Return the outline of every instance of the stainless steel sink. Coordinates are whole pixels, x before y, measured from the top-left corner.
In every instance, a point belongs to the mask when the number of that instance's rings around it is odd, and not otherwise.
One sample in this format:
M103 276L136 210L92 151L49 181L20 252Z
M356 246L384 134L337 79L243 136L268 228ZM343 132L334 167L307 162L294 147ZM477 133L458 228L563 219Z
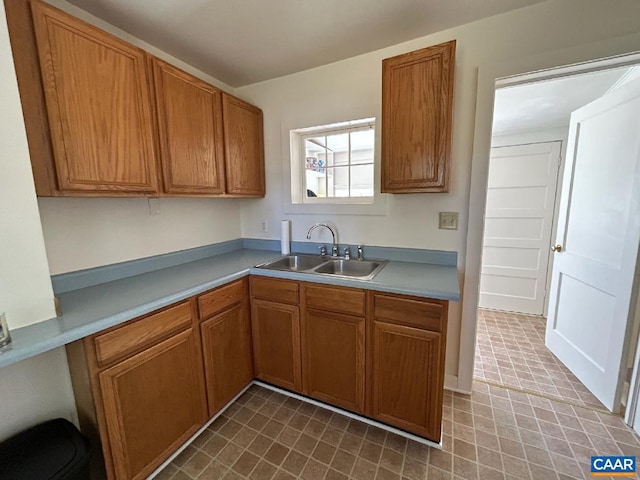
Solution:
M326 257L322 257L310 255L297 255L290 255L270 263L259 265L258 268L265 268L274 270L291 271L298 272L312 269L326 262Z
M386 263L381 261L353 260L335 259L337 260L330 260L321 265L314 270L317 273L346 277L352 277L362 279L371 279L377 274L379 270L383 268Z
M372 280L388 262L385 260L346 260L342 258L336 258L324 256L297 254L292 254L271 262L257 265L257 268L261 268L273 270L296 272L341 277L353 278L363 280Z

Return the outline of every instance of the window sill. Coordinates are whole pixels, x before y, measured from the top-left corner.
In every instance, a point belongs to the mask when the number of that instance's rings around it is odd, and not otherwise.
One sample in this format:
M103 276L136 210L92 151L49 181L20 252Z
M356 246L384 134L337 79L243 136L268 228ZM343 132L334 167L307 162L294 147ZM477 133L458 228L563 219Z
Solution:
M283 207L284 213L295 214L305 214L314 215L318 214L351 215L377 215L382 216L387 215L387 203L385 194L381 194L376 196L373 203L365 204L358 204L354 203L350 204L324 203L303 204L293 203L285 201Z

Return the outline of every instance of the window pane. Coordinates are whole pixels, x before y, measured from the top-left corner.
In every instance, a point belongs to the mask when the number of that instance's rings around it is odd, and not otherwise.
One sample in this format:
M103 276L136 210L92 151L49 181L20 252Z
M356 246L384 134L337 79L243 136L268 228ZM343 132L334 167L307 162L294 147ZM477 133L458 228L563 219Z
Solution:
M351 150L352 148L351 160L351 164L373 163L374 159L374 152L375 130L371 127L370 129L357 131L351 133Z
M335 165L348 165L349 157L349 133L343 133L339 134L327 135L327 147L330 152L333 152Z
M306 139L305 142L306 155L305 162L305 168L319 172L323 172L326 163L325 156L325 147L318 145L317 139Z
M360 165L351 167L351 179L350 183L351 187L351 197L373 196L374 192L373 182L374 176L374 167L371 163L370 165Z
M306 182L305 186L306 190L306 195L308 198L317 197L326 197L326 169L323 169L322 173L312 169L306 169L305 172L306 178Z
M327 197L349 197L349 167L335 167L328 169L328 186Z

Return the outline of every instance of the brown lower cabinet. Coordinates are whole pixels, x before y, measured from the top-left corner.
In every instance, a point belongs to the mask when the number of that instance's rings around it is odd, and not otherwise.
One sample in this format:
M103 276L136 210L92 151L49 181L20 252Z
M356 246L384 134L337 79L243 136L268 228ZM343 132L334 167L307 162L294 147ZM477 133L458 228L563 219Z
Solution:
M67 345L67 351L81 429L101 444L108 478L117 480L145 478L255 378L415 433L436 442L440 440L448 302L351 288L254 276L233 282Z
M102 444L105 466L109 479L144 479L201 427L208 418L200 341L193 301L187 300L170 307L80 340L67 346L67 350L81 429L96 441Z
M368 373L370 416L383 422L417 434L436 442L440 442L442 413L446 332L448 302L442 301L373 292L372 297L372 320L369 324L370 333L368 349L370 369Z
M363 415L365 407L365 329L366 295L364 290L333 286L301 283L303 308L302 337L304 394L317 399Z
M214 415L248 385L254 379L251 327L249 312L249 298L247 292L247 279L242 279L198 297L200 318L208 318L200 324L201 331L209 411L210 418Z

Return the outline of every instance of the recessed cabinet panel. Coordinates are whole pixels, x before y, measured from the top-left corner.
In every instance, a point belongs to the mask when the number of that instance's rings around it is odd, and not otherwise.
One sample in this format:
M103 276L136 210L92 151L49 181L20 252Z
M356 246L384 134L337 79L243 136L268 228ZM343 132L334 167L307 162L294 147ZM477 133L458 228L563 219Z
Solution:
M262 300L252 299L251 310L251 316L253 336L254 360L255 373L257 377L270 383L298 392L302 391L301 362L299 306L282 304Z
M375 321L373 328L373 380L372 393L373 417L384 422L415 433L438 442L441 434L443 357L442 334L398 325Z
M208 84L156 58L152 58L153 66L164 182L166 193L224 194L224 173L221 92Z
M265 192L263 123L262 110L228 94L223 94L224 140L225 148L226 190L228 194L242 196L264 196Z
M143 51L42 2L32 2L32 9L55 160L55 166L59 189L73 191L151 193L158 192L158 183L148 75Z
M382 192L391 193L436 192L447 192L450 166L450 151L455 60L455 40L439 45L383 60L382 153Z
M364 410L365 364L365 319L361 318L312 309L306 309L304 316L304 365L306 393L315 398L361 414Z
M201 323L201 331L209 409L209 414L211 417L254 379L252 351L251 329L247 300Z
M206 418L206 405L203 385L201 361L193 330L189 329L101 372L98 376L104 403L104 411L116 475L118 479L143 479L201 427Z

